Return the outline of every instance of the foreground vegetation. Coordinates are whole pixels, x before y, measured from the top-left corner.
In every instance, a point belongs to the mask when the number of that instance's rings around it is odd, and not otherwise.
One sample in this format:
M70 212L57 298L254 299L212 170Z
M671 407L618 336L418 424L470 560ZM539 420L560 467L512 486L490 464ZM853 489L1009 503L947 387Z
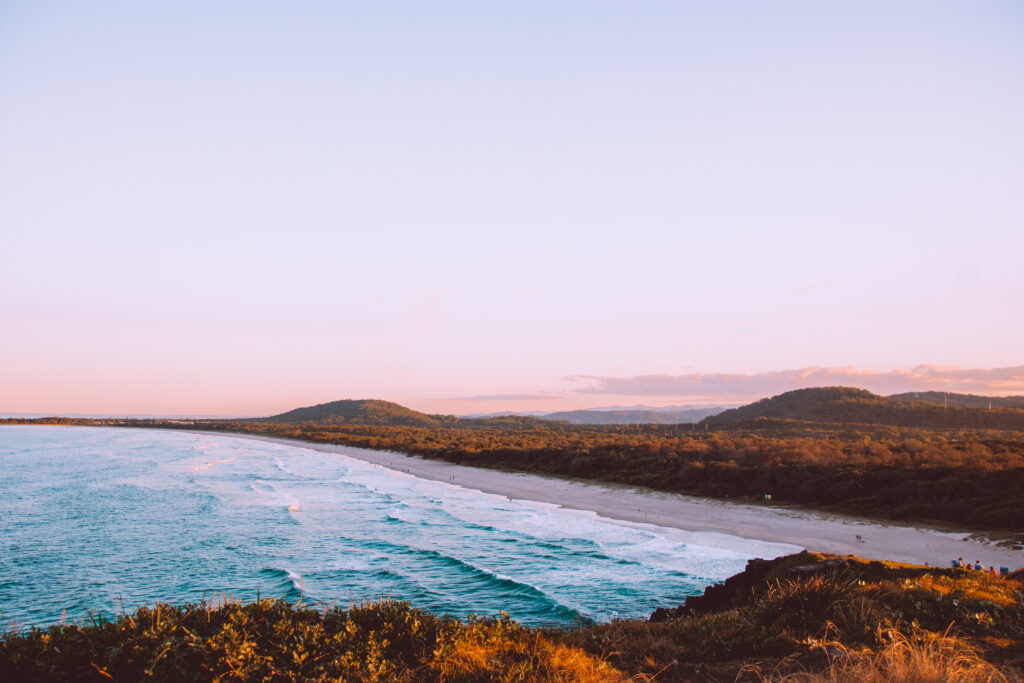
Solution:
M460 620L428 614L399 601L383 600L345 609L266 600L245 605L232 602L145 608L106 623L64 625L21 633L9 632L0 641L0 681L55 681L586 681L787 680L798 681L1020 681L1024 649L1024 576L999 577L967 570L946 570L801 553L771 562L752 563L746 572L679 608L658 611L656 621L631 620L566 631L529 629L506 618Z
M943 569L804 553L755 566L752 562L746 572L675 610L660 610L651 621L618 621L568 633L564 640L594 653L606 653L608 662L630 675L657 675L657 681L712 680L986 681L1021 680L1024 649L1024 571L1006 578L964 569Z

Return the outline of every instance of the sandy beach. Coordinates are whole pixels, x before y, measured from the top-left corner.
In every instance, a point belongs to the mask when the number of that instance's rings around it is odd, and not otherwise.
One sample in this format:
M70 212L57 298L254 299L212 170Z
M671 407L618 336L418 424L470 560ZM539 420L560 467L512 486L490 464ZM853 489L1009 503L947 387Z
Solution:
M636 488L469 467L392 452L279 438L231 433L233 437L267 441L325 452L337 453L421 478L451 484L515 499L558 505L568 509L590 511L608 520L653 525L675 530L719 534L792 545L814 551L948 567L951 560L962 556L965 561L979 561L985 566L1024 568L1024 551L1012 550L972 538L969 531L940 530L767 505L742 504Z

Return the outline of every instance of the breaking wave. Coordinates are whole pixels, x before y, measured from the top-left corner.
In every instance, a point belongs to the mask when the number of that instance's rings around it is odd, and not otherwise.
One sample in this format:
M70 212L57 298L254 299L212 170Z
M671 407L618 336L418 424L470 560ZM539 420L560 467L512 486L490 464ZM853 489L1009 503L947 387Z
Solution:
M330 604L390 595L422 608L459 617L503 611L529 625L566 625L645 615L741 570L749 556L741 538L725 550L677 542L646 527L642 530L523 501L514 501L419 478L340 455L287 445L218 435L217 439L185 432L67 427L4 427L0 453L0 491L7 492L0 528L6 551L0 559L0 599L4 619L29 627L57 623L66 608L69 620L84 618L86 609L99 616L113 616L113 595L127 609L160 601L198 601L213 594L247 601L267 597Z

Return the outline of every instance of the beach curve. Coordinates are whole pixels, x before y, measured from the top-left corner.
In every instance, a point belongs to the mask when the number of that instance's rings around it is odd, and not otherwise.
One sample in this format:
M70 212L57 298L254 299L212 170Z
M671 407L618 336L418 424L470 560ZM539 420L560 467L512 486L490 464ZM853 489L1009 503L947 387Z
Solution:
M934 566L950 566L950 561L960 557L969 562L979 561L985 566L1024 568L1024 552L1000 546L973 536L970 530L942 530L929 527L771 505L759 505L698 497L626 486L467 466L395 452L231 432L232 436L347 456L420 478L455 485L513 499L560 506L566 509L593 513L606 520L631 525L647 525L705 535L719 534L752 540L787 544L814 551Z

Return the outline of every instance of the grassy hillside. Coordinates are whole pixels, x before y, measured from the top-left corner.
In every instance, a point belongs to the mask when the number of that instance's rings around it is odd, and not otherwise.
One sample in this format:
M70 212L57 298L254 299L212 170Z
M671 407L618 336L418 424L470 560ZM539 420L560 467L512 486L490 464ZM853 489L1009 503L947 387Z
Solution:
M626 620L571 630L530 630L505 617L461 620L430 614L391 599L345 608L267 600L245 605L231 602L143 608L110 622L6 633L0 641L0 681L24 681L428 681L435 682L532 681L571 682L732 680L867 681L1019 681L1024 652L1024 583L1021 576L1001 577L973 571L930 568L803 553L771 561L752 561L745 572L676 608L659 610L650 620Z
M788 392L747 405L725 411L705 419L704 424L722 425L764 418L791 419L838 424L878 424L917 428L942 429L991 429L1024 431L1024 409L1003 407L991 409L978 407L946 406L928 401L910 402L904 398L878 396L867 391L848 387L827 387L802 389Z

